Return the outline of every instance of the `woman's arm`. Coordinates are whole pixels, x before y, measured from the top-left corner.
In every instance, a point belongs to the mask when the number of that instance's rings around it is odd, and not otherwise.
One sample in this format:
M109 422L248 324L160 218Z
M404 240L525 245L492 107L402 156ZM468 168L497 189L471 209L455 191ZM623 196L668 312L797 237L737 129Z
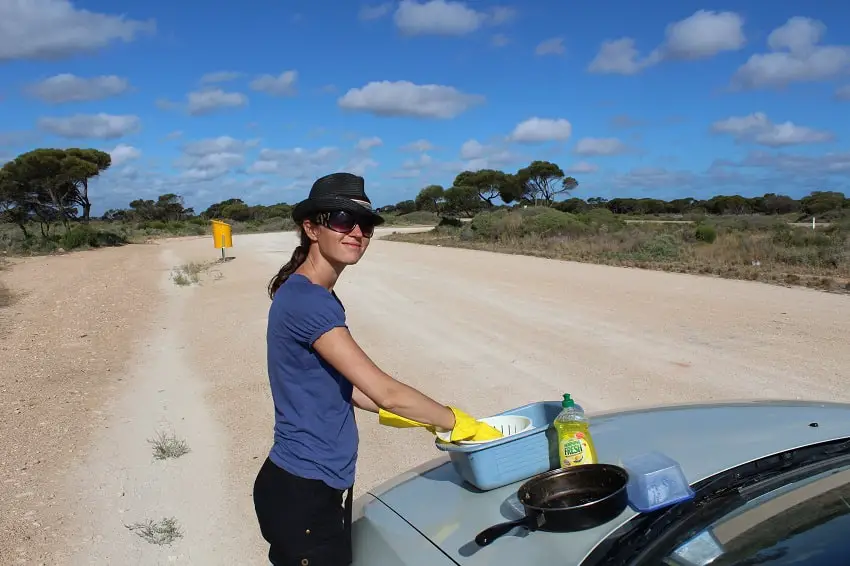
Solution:
M406 418L448 430L454 428L455 416L451 409L437 402L415 389L396 380L378 368L353 339L346 327L335 327L324 334L314 342L313 347L323 358L347 378L352 384L378 407Z
M379 413L379 407L372 400L356 387L354 387L352 394L352 402L359 409L375 413Z

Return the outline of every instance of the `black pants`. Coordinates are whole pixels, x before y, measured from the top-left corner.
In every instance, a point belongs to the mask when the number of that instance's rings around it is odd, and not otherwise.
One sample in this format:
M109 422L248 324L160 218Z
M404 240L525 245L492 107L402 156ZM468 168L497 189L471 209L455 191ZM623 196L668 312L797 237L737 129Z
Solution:
M259 471L254 483L253 496L255 509L263 538L270 544L269 559L274 566L348 566L352 562L350 525L351 521L352 489L348 490L343 509L343 495L346 491L333 488L321 481L299 477L289 473L276 465L267 458Z

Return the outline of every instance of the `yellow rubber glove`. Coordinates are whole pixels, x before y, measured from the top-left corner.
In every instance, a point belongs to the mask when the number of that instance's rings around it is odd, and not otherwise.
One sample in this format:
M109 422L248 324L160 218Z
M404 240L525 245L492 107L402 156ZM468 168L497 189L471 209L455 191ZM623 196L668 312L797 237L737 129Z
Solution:
M478 421L463 411L454 407L449 407L453 412L455 416L455 425L451 432L450 440L454 442L462 440L483 441L497 439L503 437L502 433L493 427L485 423Z
M389 411L379 408L378 417L379 415L379 424L398 428L421 427L426 428L430 432L434 433L436 430L434 426L425 424L420 422L397 415Z
M503 437L502 433L488 424L478 421L460 409L449 407L455 416L455 426L451 432L450 441L469 440L478 441L493 440ZM379 424L399 428L422 427L435 435L436 427L397 415L379 408Z

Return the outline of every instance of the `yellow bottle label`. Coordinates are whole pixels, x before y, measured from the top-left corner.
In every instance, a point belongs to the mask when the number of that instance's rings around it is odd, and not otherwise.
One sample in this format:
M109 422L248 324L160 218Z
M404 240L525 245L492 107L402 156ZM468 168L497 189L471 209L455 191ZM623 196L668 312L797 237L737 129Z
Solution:
M583 432L575 432L564 437L560 443L560 453L561 467L567 467L577 465L594 463L593 455L586 437Z

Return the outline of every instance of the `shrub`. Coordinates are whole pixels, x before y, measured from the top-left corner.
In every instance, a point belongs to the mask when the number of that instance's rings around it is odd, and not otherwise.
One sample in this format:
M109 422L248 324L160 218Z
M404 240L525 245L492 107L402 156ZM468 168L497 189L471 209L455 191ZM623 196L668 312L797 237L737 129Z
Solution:
M695 238L700 241L711 244L715 242L717 237L717 233L715 228L711 225L705 224L701 224L696 227L695 234Z
M61 243L62 247L69 250L84 247L120 246L127 243L127 239L118 234L111 232L97 230L88 225L79 225L72 228L62 236Z
M659 233L641 244L634 255L636 259L647 261L668 261L678 259L680 252L680 243L672 234L666 233Z
M595 208L576 215L576 218L581 222L592 227L598 232L615 232L625 228L626 223L608 209L600 208Z
M499 232L498 226L508 214L504 209L492 212L484 212L473 217L471 224L471 228L478 237L489 239L494 239L498 238Z
M562 212L551 208L547 208L530 215L524 215L522 222L522 233L525 235L553 236L574 235L580 234L586 231L586 227L579 222L573 214Z
M464 223L460 219L449 217L442 217L438 225L440 227L446 226L457 227L462 227Z

